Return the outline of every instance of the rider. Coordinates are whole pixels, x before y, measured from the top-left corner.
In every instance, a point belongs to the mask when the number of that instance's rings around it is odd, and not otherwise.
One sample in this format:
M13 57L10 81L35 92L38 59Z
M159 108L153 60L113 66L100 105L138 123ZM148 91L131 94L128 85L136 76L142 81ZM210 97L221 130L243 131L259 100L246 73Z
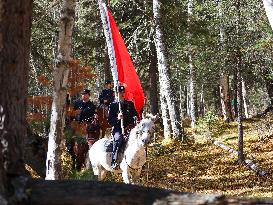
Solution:
M81 99L75 101L74 106L74 111L75 109L77 114L76 116L76 120L80 122L89 122L93 119L92 118L96 113L96 108L95 104L91 101L90 100L90 90L86 89L85 88L81 94Z
M100 104L102 105L106 105L107 107L114 101L115 95L114 97L114 92L112 88L112 82L110 80L106 80L105 83L105 89L103 90L102 91L99 97Z
M121 123L121 119L123 119L123 126L125 129L131 126L135 126L135 118L138 118L138 114L134 106L133 102L125 100L125 87L121 85L117 88L118 92L119 101L114 101L114 102L110 104L108 120L109 123L112 127L113 144L112 157L112 168L114 169L118 166L117 161L118 151L123 141L122 127ZM119 110L119 102L121 106L121 113Z

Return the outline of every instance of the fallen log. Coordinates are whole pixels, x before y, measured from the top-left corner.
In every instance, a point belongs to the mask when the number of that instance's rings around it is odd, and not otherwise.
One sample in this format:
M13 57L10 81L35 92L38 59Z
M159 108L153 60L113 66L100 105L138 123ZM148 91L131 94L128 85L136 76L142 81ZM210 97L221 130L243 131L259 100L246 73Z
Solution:
M244 205L251 204L273 204L273 201L265 200L247 200L226 198L224 195L206 195L191 193L184 193L161 189L144 187L140 186L117 183L112 183L89 181L56 181L34 180L30 180L27 184L28 204L33 205L112 205L221 205L238 205L243 203Z
M256 165L253 161L249 159L245 159L244 161L244 165L245 165L250 169L257 173L260 176L266 176L269 174L265 171L261 170L261 168ZM219 147L229 152L230 153L234 156L238 156L238 151L235 150L225 145L221 142L216 140L211 139L213 143L214 144Z

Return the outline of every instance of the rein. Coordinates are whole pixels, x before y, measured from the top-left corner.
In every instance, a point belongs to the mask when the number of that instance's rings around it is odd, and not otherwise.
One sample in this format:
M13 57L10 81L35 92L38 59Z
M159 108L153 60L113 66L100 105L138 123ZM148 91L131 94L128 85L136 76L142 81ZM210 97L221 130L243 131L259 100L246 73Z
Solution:
M124 154L125 163L126 163L129 168L133 170L137 170L141 169L142 166L138 167L139 168L134 168L130 166L126 160L126 155ZM142 135L143 132L137 131L136 132L137 137L140 137L137 135ZM147 153L145 148L146 155L147 157Z
M129 168L135 170L139 170L142 166L138 168L134 168L129 165L126 160L126 155L124 154L125 163L126 163Z

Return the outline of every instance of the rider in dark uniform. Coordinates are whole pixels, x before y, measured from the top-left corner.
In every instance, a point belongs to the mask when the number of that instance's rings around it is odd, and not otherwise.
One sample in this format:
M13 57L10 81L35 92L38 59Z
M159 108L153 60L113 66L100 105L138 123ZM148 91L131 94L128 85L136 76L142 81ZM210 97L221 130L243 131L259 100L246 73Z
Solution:
M105 89L103 90L102 91L99 97L100 104L102 104L108 106L113 102L115 98L114 93L114 91L112 89L112 82L109 80L108 79L105 83Z
M121 119L123 119L123 126L125 129L131 126L135 126L135 119L138 118L138 114L134 106L133 102L125 100L124 98L125 94L125 90L124 86L119 86L118 89L118 94L120 102L121 106L122 113L119 112L119 102L117 101L114 102L110 104L108 120L109 123L112 127L113 142L112 159L112 168L116 168L117 166L117 159L118 151L123 141L122 131L121 124Z
M74 106L74 110L77 110L78 112L77 117L76 115L76 120L80 122L90 122L92 118L96 112L96 107L94 103L90 101L90 90L86 89L80 94L82 94L82 98L76 101L75 100Z

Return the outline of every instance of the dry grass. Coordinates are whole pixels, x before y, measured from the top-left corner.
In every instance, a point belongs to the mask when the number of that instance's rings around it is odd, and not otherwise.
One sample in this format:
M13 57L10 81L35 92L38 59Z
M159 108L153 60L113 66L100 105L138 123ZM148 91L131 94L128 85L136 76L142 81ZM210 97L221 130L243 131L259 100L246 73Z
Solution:
M273 141L269 137L265 140L261 141L257 131L254 125L258 123L264 123L258 119L253 120L244 121L244 146L246 158L251 159L261 167L265 171L270 174L266 177L260 177L246 167L238 165L237 160L225 151L209 142L203 135L197 135L188 143L177 142L167 145L158 144L149 149L148 162L142 175L141 184L147 186L157 187L185 192L216 193L221 193L227 195L246 197L273 197L273 179L271 170L273 163ZM218 138L222 142L236 150L237 142L237 127L235 122L230 124L222 123ZM187 133L192 133L189 129Z

